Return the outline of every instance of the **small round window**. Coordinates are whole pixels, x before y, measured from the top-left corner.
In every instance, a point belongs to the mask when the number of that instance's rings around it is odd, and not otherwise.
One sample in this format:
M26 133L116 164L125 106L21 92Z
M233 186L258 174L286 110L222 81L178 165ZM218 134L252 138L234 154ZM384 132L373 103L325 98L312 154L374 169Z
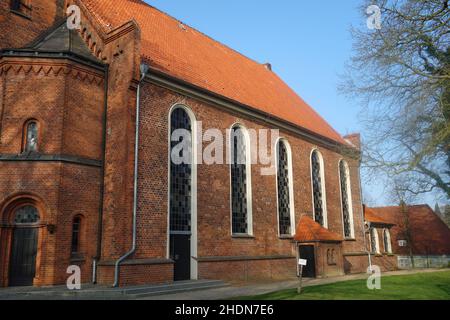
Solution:
M37 209L33 206L29 205L20 208L15 212L14 223L17 224L29 224L38 223L40 219L39 213Z

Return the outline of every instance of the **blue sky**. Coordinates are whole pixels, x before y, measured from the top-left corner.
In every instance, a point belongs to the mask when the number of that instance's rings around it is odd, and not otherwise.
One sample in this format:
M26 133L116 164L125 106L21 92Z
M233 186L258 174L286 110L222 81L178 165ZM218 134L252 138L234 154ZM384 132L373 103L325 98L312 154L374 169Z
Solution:
M346 0L342 1L330 0L315 1L309 0L188 0L147 0L148 3L253 59L259 62L270 62L275 72L337 130L342 134L362 132L358 120L359 106L356 100L351 101L338 93L337 86L339 79L352 52L352 41L349 30L351 25L359 26L366 23L365 18L360 15L358 10L361 0ZM365 184L365 191L379 205L387 204L381 195L383 191L379 182L372 185Z

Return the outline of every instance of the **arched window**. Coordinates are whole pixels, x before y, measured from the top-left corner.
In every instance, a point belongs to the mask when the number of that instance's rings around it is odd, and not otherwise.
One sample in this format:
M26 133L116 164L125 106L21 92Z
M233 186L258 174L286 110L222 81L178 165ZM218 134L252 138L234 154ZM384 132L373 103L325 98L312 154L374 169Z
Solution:
M236 125L231 130L231 182L232 214L232 233L236 235L243 234L251 235L252 233L251 191L251 176L250 153L250 149L249 136L247 132L243 127Z
M312 184L313 198L314 214L314 218L316 222L325 227L327 227L327 213L326 204L325 183L323 159L322 156L318 150L313 150L311 157L311 164Z
M279 232L280 236L289 236L293 235L294 216L292 178L292 170L291 155L289 147L286 141L280 139L277 144L277 185L278 207L278 212Z
M80 244L82 221L82 217L78 216L73 219L72 228L72 235L71 252L72 256L78 255L80 252Z
M28 16L31 15L31 11L32 9L31 4L31 0L10 0L10 7L12 11L18 12Z
M192 141L192 124L189 116L184 108L178 107L171 112L171 148L170 171L170 231L175 232L191 232L192 193L192 166L193 162Z
M376 228L371 228L370 231L371 248L371 252L375 254L380 253L379 245L378 232Z
M392 253L392 245L391 241L390 230L388 229L384 229L383 232L384 248L386 253Z
M349 169L347 162L342 159L339 163L340 191L341 189L341 204L343 220L343 224L344 234L345 238L354 238L353 214L352 205L351 189Z
M33 206L29 205L26 205L16 210L14 217L14 224L34 224L39 222L40 218L38 210Z
M170 137L169 144L170 148L169 163L169 196L168 241L167 252L170 259L174 260L174 271L173 275L175 281L184 280L198 279L197 251L197 193L196 144L196 121L195 116L189 108L180 104L176 104L171 110L169 117L169 131Z
M33 120L30 121L29 121L25 124L24 133L24 144L23 151L26 152L37 152L38 150L38 125L37 121Z
M11 0L11 10L18 11L20 11L21 7L21 0Z

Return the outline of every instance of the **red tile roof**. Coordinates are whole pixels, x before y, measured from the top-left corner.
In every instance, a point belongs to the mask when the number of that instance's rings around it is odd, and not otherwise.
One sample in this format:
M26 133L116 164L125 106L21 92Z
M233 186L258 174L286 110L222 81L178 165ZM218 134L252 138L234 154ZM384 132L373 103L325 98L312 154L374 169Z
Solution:
M343 241L343 238L337 234L328 230L316 222L310 217L304 214L300 219L300 220L297 226L296 233L294 237L294 240L305 243L307 242L328 241L332 241L334 242L339 241Z
M393 225L396 223L392 222L396 219L390 216L386 217L381 217L375 213L373 209L366 206L364 206L364 217L365 221L370 222L376 224Z
M152 68L211 92L217 94L298 126L339 143L346 144L345 140L317 113L273 72L269 70L263 65L252 60L179 21L139 0L81 0L98 21L105 31L110 31L133 19L137 22L141 29L142 39L141 55L149 63Z
M396 225L391 229L391 234L393 249L396 254L409 255L409 247L398 247L398 240L407 240L406 225L406 217L409 220L411 240L411 247L414 255L450 255L450 230L446 224L440 219L428 205L415 205L413 206L407 206L407 214L403 213L399 206L375 208L371 208L378 216L395 222Z

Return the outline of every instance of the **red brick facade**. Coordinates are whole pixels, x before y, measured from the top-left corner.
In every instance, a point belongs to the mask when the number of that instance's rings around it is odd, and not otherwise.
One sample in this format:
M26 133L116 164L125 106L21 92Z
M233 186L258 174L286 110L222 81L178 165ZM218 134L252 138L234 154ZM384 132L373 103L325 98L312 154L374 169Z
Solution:
M36 206L40 214L38 241L34 285L63 284L67 278L66 269L70 264L81 265L83 283L92 281L94 260L97 283L110 285L114 282L114 262L131 248L132 234L134 149L137 89L141 59L141 29L133 20L107 32L101 28L87 1L37 1L32 1L32 13L29 18L12 13L4 1L0 6L0 49L25 47L43 32L57 26L67 5L74 3L81 7L82 25L78 35L90 51L92 57L86 58L75 55L56 57L40 51L3 50L0 59L0 285L8 287L11 249L15 226L11 219L18 205L27 204ZM174 264L168 253L168 138L170 109L178 103L191 110L204 129L217 128L224 134L237 122L249 129L280 129L280 135L288 141L292 151L293 188L296 224L303 213L313 217L311 174L311 151L316 148L322 153L324 164L328 225L330 231L343 235L343 224L338 161L345 159L349 166L353 215L354 239L345 239L337 248L337 264L326 263L328 243L316 247L316 267L320 276L336 275L344 272L364 272L367 267L367 256L364 238L358 156L345 152L353 148L309 131L266 116L223 98L158 73L151 72L141 84L136 253L122 263L119 275L120 285L171 282L174 276ZM293 238L282 238L278 235L276 175L260 175L261 165L251 165L253 236L245 238L231 236L230 195L230 166L224 165L197 165L197 278L233 280L278 279L295 276L297 250ZM38 152L23 153L24 126L30 118L38 122ZM75 216L82 217L79 254L75 257L71 254L72 223ZM348 139L357 147L359 138L352 135Z

